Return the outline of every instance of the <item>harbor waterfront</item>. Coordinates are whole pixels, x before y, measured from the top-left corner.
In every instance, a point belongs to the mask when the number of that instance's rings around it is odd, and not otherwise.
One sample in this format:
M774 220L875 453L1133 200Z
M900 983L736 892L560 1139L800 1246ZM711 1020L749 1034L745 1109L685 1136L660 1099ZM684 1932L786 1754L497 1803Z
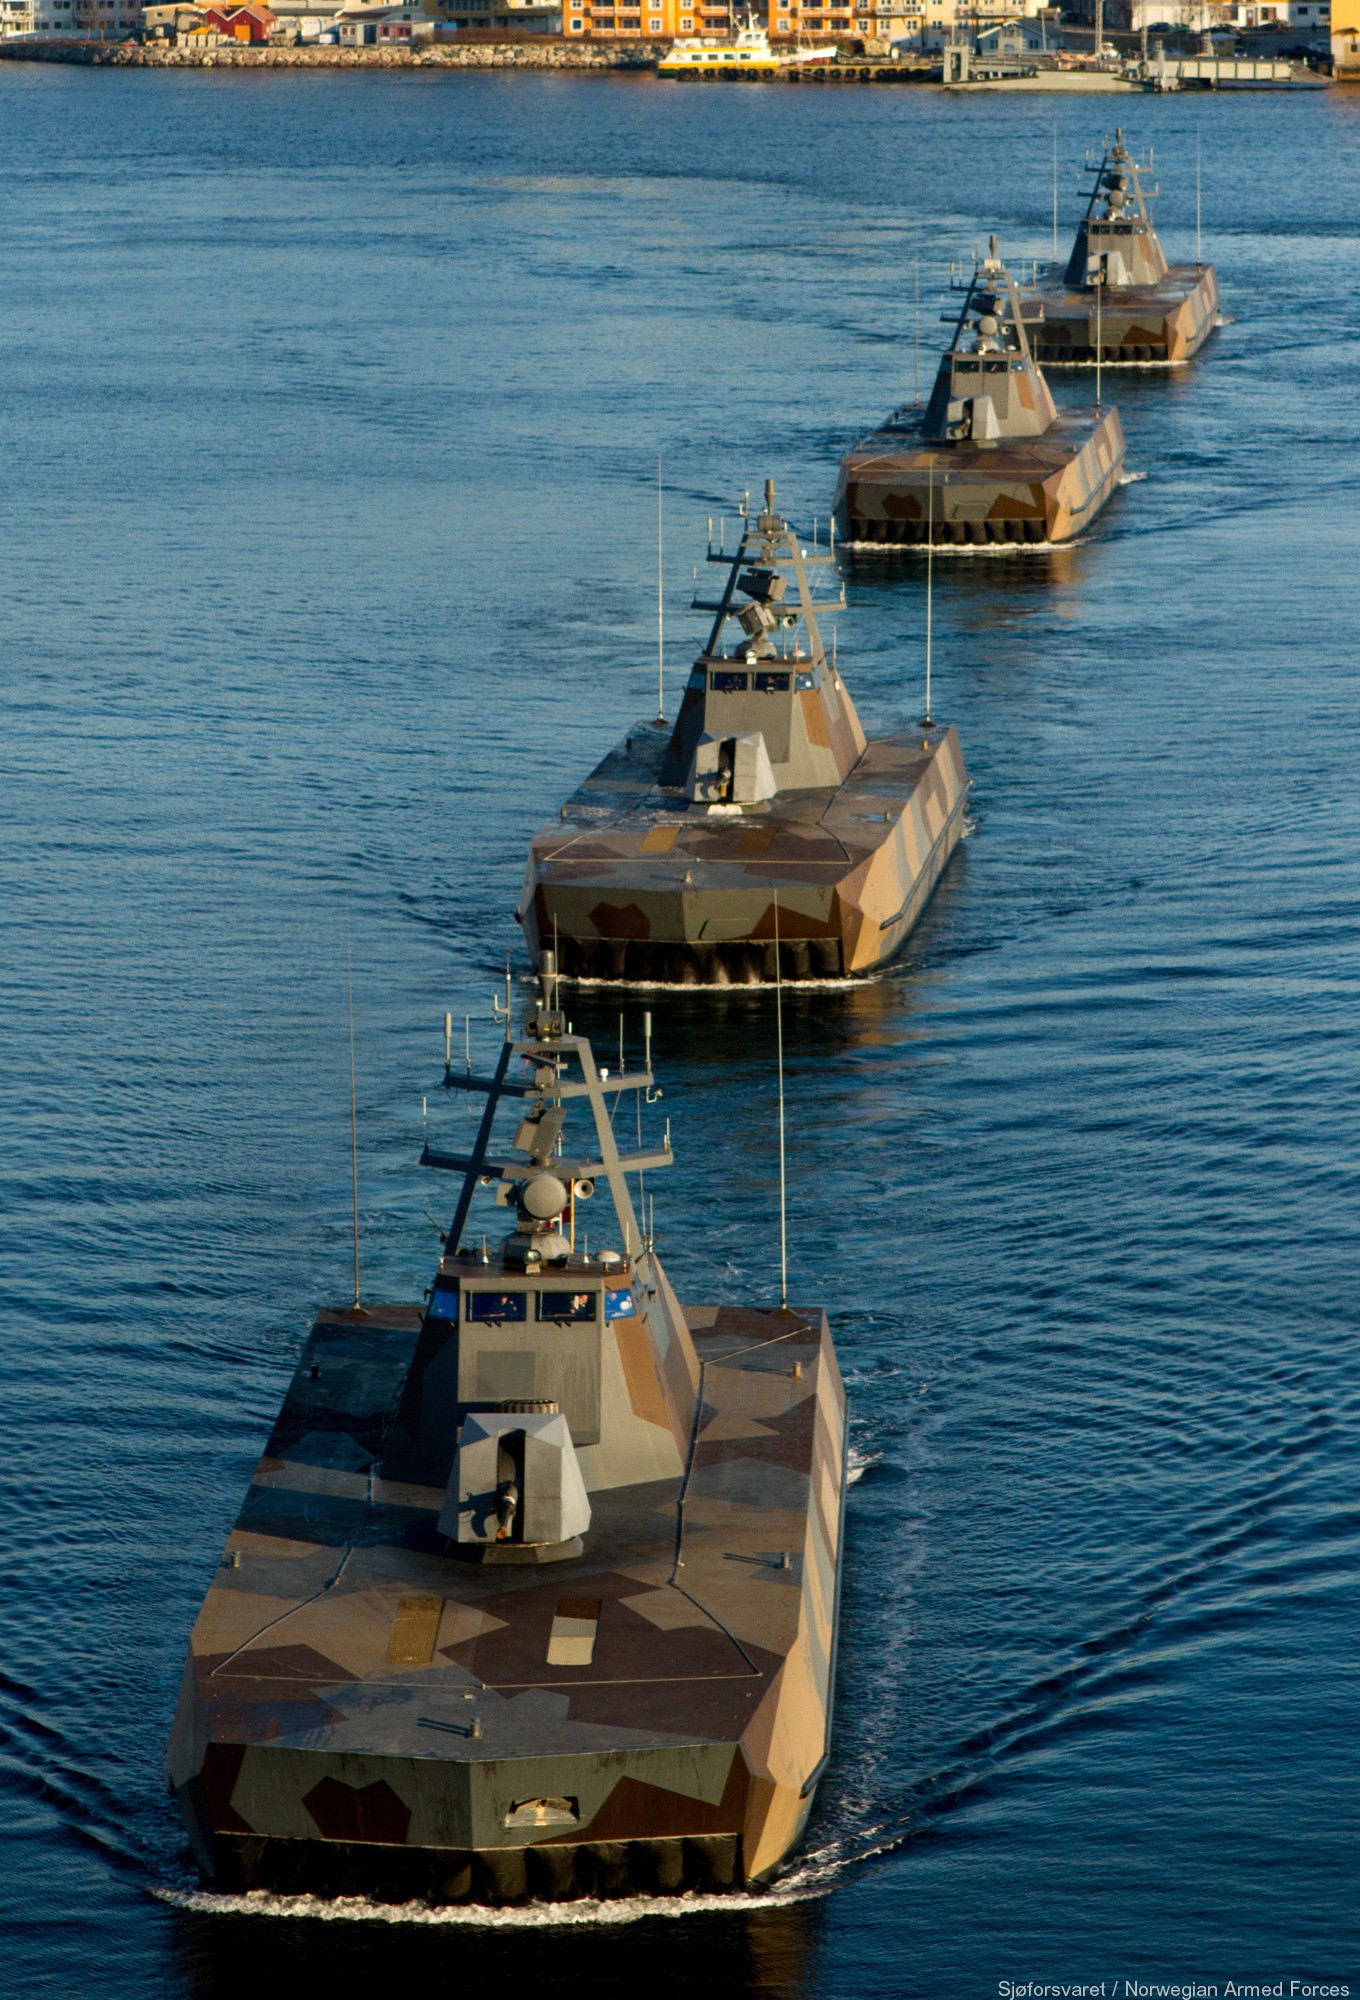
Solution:
M1356 415L1334 392L1360 288L1344 257L1360 179L1355 94L1120 101L1130 145L1156 153L1167 259L1194 257L1196 140L1225 323L1186 369L1118 376L1129 479L1087 540L1053 555L961 557L934 570L934 701L967 748L970 827L900 960L871 982L784 994L791 1297L827 1304L853 1415L835 1727L800 1859L770 1894L544 1917L296 1906L203 1894L159 1770L188 1633L319 1308L346 1304L350 1214L346 927L353 952L363 1281L372 1298L420 1298L449 1218L416 1165L443 1011L493 1034L529 839L656 695L654 519L657 450L664 465L667 714L703 641L690 549L775 464L786 511L826 522L839 461L866 418L912 397L915 265L932 357L949 269L993 229L1015 260L1050 256L1054 119L1065 247L1098 106L925 91L746 92L615 77L179 73L0 67L0 147L9 170L4 587L4 1294L1 1968L7 1993L210 2000L303 1987L445 1990L454 1978L564 1991L590 1977L783 2000L964 2000L1117 1963L1122 1983L1342 1981L1356 1962L1356 1267L1360 856L1350 571L1357 537ZM655 1056L678 1153L657 1207L659 1250L679 1297L778 1303L773 998L751 990L653 995ZM924 711L921 564L849 561L838 636L868 736L908 729ZM641 996L579 996L570 1012L601 1051L640 1043ZM1091 402L1090 380L1054 377L1059 408Z

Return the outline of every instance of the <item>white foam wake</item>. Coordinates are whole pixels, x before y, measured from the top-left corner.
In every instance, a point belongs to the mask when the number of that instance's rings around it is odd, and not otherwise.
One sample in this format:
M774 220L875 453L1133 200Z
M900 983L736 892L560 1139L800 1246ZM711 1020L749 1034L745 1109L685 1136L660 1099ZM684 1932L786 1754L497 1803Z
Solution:
M831 1885L826 1871L805 1867L763 1893L737 1892L575 1901L567 1903L531 1903L498 1907L468 1904L432 1907L416 1901L402 1905L378 1903L362 1897L325 1898L311 1895L288 1896L260 1890L238 1895L160 1887L151 1892L158 1900L196 1914L263 1917L281 1919L509 1930L616 1926L659 1919L762 1910L807 1900L827 1893Z
M988 543L935 543L934 548L935 559L1002 557L1050 553L1082 546L1087 537L1081 536L1060 543L1027 541ZM893 544L853 541L842 545L852 553L892 559L910 556L925 560L926 544Z

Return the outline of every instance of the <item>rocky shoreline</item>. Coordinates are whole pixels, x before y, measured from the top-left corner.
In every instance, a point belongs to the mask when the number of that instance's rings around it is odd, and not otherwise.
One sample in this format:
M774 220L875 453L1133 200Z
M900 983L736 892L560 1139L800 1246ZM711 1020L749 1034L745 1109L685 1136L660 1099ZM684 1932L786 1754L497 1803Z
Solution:
M206 50L152 44L81 42L59 43L0 43L0 58L21 61L72 63L103 66L267 68L276 67L369 67L522 68L556 70L647 70L653 68L668 44L643 42L620 45L593 45L544 39L540 41L427 44L416 48L256 46L222 47Z

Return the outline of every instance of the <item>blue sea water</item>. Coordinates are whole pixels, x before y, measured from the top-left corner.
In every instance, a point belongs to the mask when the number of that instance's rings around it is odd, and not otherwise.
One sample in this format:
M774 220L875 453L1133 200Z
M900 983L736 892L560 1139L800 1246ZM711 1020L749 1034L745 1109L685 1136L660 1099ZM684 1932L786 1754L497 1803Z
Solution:
M445 1008L492 1025L529 833L654 694L654 476L665 462L671 688L703 623L686 608L706 522L769 474L791 513L824 519L844 443L911 391L917 259L929 356L948 267L993 227L1016 257L1048 253L1055 126L1068 234L1081 156L1114 116L1099 103L660 85L649 79L106 72L0 67L4 357L0 415L4 870L0 1474L0 1988L15 1995L185 1996L579 1990L979 2000L1007 1981L1355 1979L1357 1934L1360 725L1354 657L1360 95L1123 101L1131 137L1156 149L1167 248L1194 255L1196 144L1227 322L1191 372L1111 377L1137 473L1085 545L1055 558L937 565L935 708L957 722L975 783L972 831L903 960L875 984L787 996L793 1292L831 1311L852 1396L854 1454L835 1749L802 1860L765 1903L577 1924L332 1921L201 1900L158 1768L189 1629L316 1305L344 1297L348 1265L347 936L354 962L365 1282L401 1298L427 1283L451 1189L415 1166ZM679 1167L656 1192L664 1255L687 1297L770 1300L777 1274L772 1012L762 995L653 1000ZM868 725L898 728L921 712L924 603L919 569L853 569L838 652ZM593 995L576 1018L612 1039L620 1001Z

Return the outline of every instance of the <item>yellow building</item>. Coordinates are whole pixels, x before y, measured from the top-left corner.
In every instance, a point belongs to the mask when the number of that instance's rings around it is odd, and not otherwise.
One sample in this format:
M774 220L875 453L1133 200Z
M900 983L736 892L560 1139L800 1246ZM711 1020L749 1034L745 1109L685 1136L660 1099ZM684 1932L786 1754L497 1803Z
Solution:
M570 38L587 36L610 38L672 39L678 36L725 33L730 25L730 10L725 0L586 0L586 4L573 5L570 0L562 0L562 32Z
M1331 0L1331 46L1334 76L1339 80L1360 81L1360 0Z

